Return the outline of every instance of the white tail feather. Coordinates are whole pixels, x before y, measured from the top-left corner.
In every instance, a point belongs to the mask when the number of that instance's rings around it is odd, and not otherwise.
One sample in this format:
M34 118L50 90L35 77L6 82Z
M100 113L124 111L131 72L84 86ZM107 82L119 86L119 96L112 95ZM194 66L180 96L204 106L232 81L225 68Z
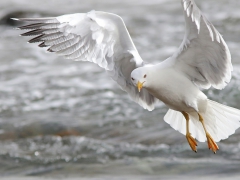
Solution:
M202 113L200 113L202 116L204 120L206 128L209 133L216 142L217 142L223 139L226 139L235 132L235 130L239 128L240 126L240 110L226 106L210 100L208 100L208 105L206 112ZM183 134L186 135L186 121L184 117L181 112L176 111L169 109L169 110L165 116L164 119L171 127ZM201 142L205 142L206 140L206 135L204 131L203 127L196 112L190 112L192 113L188 113L190 117L190 125L189 123L190 131L191 135L199 141Z

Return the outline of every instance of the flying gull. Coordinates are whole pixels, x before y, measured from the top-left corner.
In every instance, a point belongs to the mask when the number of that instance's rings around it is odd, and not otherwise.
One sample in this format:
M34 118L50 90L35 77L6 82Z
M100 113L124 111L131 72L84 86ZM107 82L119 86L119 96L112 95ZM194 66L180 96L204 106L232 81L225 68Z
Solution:
M115 14L97 11L64 15L56 17L38 18L22 18L13 20L26 21L30 24L18 28L29 31L20 35L25 36L36 36L28 42L33 43L40 42L39 47L48 47L48 51L63 56L68 59L87 61L93 62L106 70L109 75L118 83L121 88L129 94L132 99L145 109L152 111L155 103L159 100L163 102L170 108L164 118L167 123L176 130L185 135L190 146L193 151L197 152L197 143L196 139L201 142L207 141L209 148L215 153L219 148L216 142L227 138L234 133L236 129L240 127L240 110L226 106L210 100L207 97L199 88L208 89L211 87L218 89L222 89L230 82L232 69L231 56L228 47L221 35L202 13L196 5L194 0L181 0L185 19L185 36L178 50L169 58L155 65L151 65L144 63L137 50L121 17Z

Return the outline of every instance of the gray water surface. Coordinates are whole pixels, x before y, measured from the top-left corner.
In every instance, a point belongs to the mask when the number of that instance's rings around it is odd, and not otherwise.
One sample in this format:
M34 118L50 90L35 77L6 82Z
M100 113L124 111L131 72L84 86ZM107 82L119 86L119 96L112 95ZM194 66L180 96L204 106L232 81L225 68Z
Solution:
M235 180L240 172L240 129L230 138L219 143L220 151L215 155L207 149L207 143L199 143L198 154L192 152L184 136L174 130L162 120L168 109L160 102L154 111L148 112L132 101L104 71L96 65L90 63L70 61L46 52L35 44L26 44L27 38L17 36L24 31L13 29L13 22L9 21L8 17L29 17L56 16L69 13L87 12L93 9L115 13L122 16L137 48L142 58L146 61L152 63L157 63L172 55L181 43L184 33L184 20L181 10L180 0L104 0L100 1L64 0L2 0L0 6L0 74L0 176L37 176L66 178L71 177L97 177L101 176L118 177L130 176L135 177L169 178L198 176L211 177L231 177ZM240 109L240 14L239 10L240 0L196 0L198 5L223 36L231 50L234 69L232 81L224 90L220 91L212 89L205 91L209 98L224 104Z

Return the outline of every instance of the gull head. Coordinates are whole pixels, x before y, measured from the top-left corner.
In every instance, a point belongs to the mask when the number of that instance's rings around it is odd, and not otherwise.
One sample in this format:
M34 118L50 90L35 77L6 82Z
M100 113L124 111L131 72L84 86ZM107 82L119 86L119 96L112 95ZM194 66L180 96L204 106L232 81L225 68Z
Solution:
M148 85L148 78L149 80L148 76L149 78L148 68L146 67L142 67L138 68L132 71L131 76L131 80L133 84L137 87L139 92L140 92L143 87L147 87Z

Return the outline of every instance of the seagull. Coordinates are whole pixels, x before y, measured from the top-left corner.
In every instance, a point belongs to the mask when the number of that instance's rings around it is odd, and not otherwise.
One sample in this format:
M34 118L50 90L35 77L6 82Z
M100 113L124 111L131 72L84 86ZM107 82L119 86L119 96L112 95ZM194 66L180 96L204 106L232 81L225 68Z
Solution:
M55 53L68 59L93 62L106 70L110 77L117 82L122 89L128 93L133 100L145 109L152 111L158 100L164 102L169 109L164 119L170 126L184 135L193 151L197 152L197 141L202 142L207 141L208 148L215 153L219 148L216 142L227 138L234 133L236 129L240 127L240 110L220 104L209 99L201 90L210 88L223 89L230 81L233 68L231 62L231 54L222 36L201 12L194 0L181 0L185 22L185 35L181 44L177 51L170 57L159 63L154 65L145 63L140 56L131 38L123 20L120 16L110 13L98 11L91 11L87 13L80 13L64 15L56 17L38 18L14 18L12 20L25 21L30 24L19 27L20 30L29 30L21 36L34 36L28 43L40 43L38 47L48 47L47 51Z

